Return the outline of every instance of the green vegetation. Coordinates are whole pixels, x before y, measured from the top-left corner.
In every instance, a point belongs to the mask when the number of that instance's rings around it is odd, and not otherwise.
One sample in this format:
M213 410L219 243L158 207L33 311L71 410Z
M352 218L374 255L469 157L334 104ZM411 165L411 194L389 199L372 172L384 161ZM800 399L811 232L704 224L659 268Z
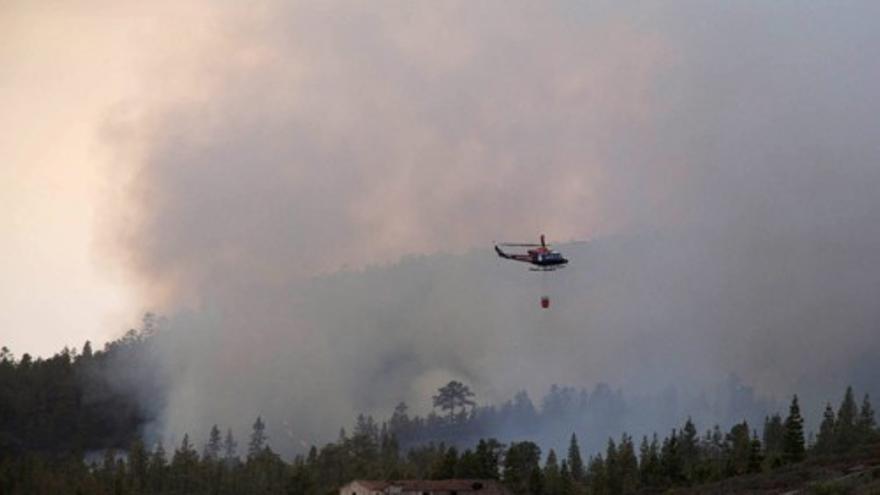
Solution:
M859 406L853 390L848 387L837 411L827 404L815 443L807 444L797 395L792 398L787 416L775 415L765 418L761 434L744 420L725 432L717 425L701 434L691 418L662 438L655 434L635 441L628 433L609 440L603 452L583 459L577 436L572 433L565 456L551 450L544 455L538 444L529 440L504 444L491 438L466 443L416 442L418 431L467 426L476 413L471 389L456 381L439 389L433 403L447 414L411 418L401 403L386 422L359 415L350 435L342 430L337 440L286 461L273 451L264 418L256 417L242 453L232 431L215 424L206 430L203 444L187 434L169 453L163 444L147 446L136 433L143 419L136 401L110 382L102 370L118 360L135 361L140 349L149 343L151 323L145 320L147 331L133 332L95 353L87 343L80 354L68 349L46 360L34 360L26 355L17 360L5 347L0 354L0 494L82 493L87 494L334 494L339 486L353 479L448 478L485 478L501 480L517 494L552 495L609 495L696 490L741 480L746 486L759 476L796 477L792 470L812 463L847 459L880 439L870 398L866 395ZM867 471L810 485L813 493L836 493L879 472ZM538 417L524 393L507 408L523 416ZM403 447L399 439L405 436L411 440ZM564 397L560 388L550 398ZM83 454L98 451L98 459Z
M146 332L131 332L121 339L107 345L103 351L93 352L90 343L86 341L81 353L66 348L51 358L35 360L25 353L19 360L5 346L0 351L0 452L6 456L34 452L52 453L85 451L130 445L135 439L138 429L144 421L142 404L119 384L122 378L106 371L118 362L134 362L143 354L139 351L150 334ZM145 378L144 386L150 387L156 384L146 383L150 378Z

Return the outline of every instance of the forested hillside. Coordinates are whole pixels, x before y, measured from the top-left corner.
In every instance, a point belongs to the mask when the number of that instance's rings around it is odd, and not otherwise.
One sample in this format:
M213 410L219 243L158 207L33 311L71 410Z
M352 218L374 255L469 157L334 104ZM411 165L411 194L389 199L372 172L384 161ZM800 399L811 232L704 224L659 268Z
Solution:
M0 451L5 457L21 455L26 452L39 452L49 454L65 454L128 445L137 437L145 420L143 404L119 383L115 363L133 360L142 354L141 349L149 335L132 331L122 338L107 345L103 350L93 351L89 342L85 343L80 353L66 348L48 359L34 359L27 353L18 358L6 347L0 348Z
M270 493L313 494L333 493L337 487L355 478L499 478L518 494L623 494L712 485L747 475L746 487L767 479L778 485L829 474L828 468L816 474L794 476L792 471L857 458L861 464L879 462L876 443L880 438L869 396L858 397L850 387L837 407L828 403L816 435L804 431L804 418L795 395L785 413L768 415L761 425L742 421L727 429L716 425L698 425L690 419L671 431L636 438L625 432L606 440L605 448L594 456L582 448L578 438L591 437L592 431L572 427L565 450L544 449L533 439L503 442L494 438L476 438L483 424L516 421L539 423L557 414L588 414L591 406L615 404L601 389L591 394L554 386L537 409L524 392L500 408L476 406L469 386L453 381L433 396L437 411L425 417L409 414L405 404L399 404L391 417L381 421L361 414L349 432L342 428L337 439L288 460L275 452L263 418L255 418L249 437L240 439L222 425L207 425L205 438L188 434L174 446L142 438L142 428L147 418L137 398L120 388L106 368L118 360L141 362L138 355L155 335L148 324L145 331L134 332L96 352L87 344L80 353L66 349L49 359L17 358L4 347L0 367L0 494L80 493L135 494L157 493ZM159 386L158 376L141 376L141 380Z

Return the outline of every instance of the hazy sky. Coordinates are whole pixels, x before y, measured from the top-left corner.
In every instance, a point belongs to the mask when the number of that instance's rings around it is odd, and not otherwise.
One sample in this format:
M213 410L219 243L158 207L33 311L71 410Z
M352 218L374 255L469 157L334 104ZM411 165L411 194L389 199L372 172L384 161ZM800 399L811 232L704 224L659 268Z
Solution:
M136 45L124 27L103 16L93 16L94 10L66 2L1 2L0 9L0 113L0 230L3 236L0 245L0 343L9 346L20 356L24 351L47 356L66 344L80 347L84 339L105 340L129 320L132 301L125 285L113 277L111 268L95 251L96 213L108 163L99 150L97 134L109 107L131 92L135 84Z
M401 255L480 246L495 238L525 238L542 229L562 241L677 222L705 200L718 200L713 181L726 180L711 155L757 140L802 134L806 145L828 148L846 144L822 126L844 131L856 150L873 137L877 42L868 20L877 11L872 2L681 2L624 7L608 2L438 4L397 2L370 5L267 1L241 8L235 2L96 2L7 1L0 4L0 104L0 174L3 276L0 285L0 340L18 350L46 354L89 338L102 340L126 327L143 308L157 307L162 291L199 291L196 270L170 240L142 238L158 234L147 225L183 208L235 207L239 219L256 231L230 230L215 219L189 231L207 243L223 235L263 237L263 229L280 229L274 247L288 252L316 244L327 251L318 261L270 267L245 266L249 275L269 269L284 274L392 261ZM198 183L218 154L237 162L226 183ZM274 203L248 213L237 207L265 194L276 195ZM181 205L162 202L169 184L180 189ZM712 129L731 134L706 147ZM815 175L793 177L809 185ZM758 170L767 163L740 164ZM144 249L130 243L153 242Z
M99 2L7 2L0 4L0 175L3 276L0 280L0 340L17 352L49 354L63 345L115 336L148 308L165 313L183 337L159 356L176 377L159 428L173 432L220 419L248 418L260 411L302 415L297 434L325 433L376 397L417 396L448 377L465 377L501 397L530 377L643 384L695 376L739 372L773 392L817 382L802 356L820 353L828 390L840 385L876 346L877 293L880 288L880 99L878 2L462 2L259 2L126 3ZM397 267L388 293L376 289L364 267L393 264L407 256L486 249L497 239L531 240L543 231L555 240L638 239L584 248L582 259L603 260L604 266L573 265L568 277L570 306L545 318L498 296L476 273ZM561 336L542 349L534 330L539 323ZM516 295L520 283L497 274L506 297ZM249 398L247 411L230 408L231 395ZM449 261L441 257L426 260L427 268ZM624 367L621 352L641 366ZM493 313L472 302L493 301ZM363 387L365 377L387 388ZM458 283L475 291L465 299Z
M138 315L151 304L136 296L119 269L118 259L109 260L105 247L115 234L102 227L114 198L123 193L129 164L121 163L102 136L113 115L136 110L163 99L176 83L160 67L193 50L211 22L211 9L197 3L152 2L148 8L135 2L95 1L0 1L0 136L0 230L3 236L0 245L0 345L10 346L18 356L25 352L47 356L67 345L80 347L86 339L101 342L114 337L139 320ZM162 90L153 85L161 80Z
M245 9L225 2L152 2L148 8L136 2L11 2L0 4L0 104L0 173L3 276L0 280L0 340L15 351L45 355L89 339L103 341L128 327L143 309L156 306L136 292L121 269L128 255L112 258L107 248L125 228L107 220L126 213L118 197L131 194L128 181L141 160L122 127L135 120L141 133L146 120L163 118L168 107L207 103L200 125L206 133L226 123L214 121L207 97L258 99L251 119L284 111L275 105L300 105L294 110L335 132L349 132L385 118L383 106L391 106L397 118L376 137L363 128L363 142L401 132L392 149L378 149L362 163L346 165L346 154L364 151L359 143L339 143L339 176L354 187L362 173L383 174L381 160L391 152L413 172L395 173L393 191L367 190L355 197L341 197L339 211L321 211L334 234L316 240L344 251L321 269L393 260L401 254L479 245L488 239L479 223L449 218L448 204L473 208L510 225L498 232L531 236L539 227L555 231L558 239L585 235L586 228L572 229L533 212L510 218L509 209L528 188L546 192L547 207L556 209L593 204L591 174L560 178L561 185L551 187L540 182L542 156L519 149L490 159L502 174L460 179L471 168L488 166L487 144L478 137L458 139L452 149L444 133L461 132L456 112L479 113L479 119L500 119L492 114L511 97L524 97L512 118L525 119L535 111L555 120L571 117L548 114L586 87L609 84L615 73L631 65L640 72L649 71L656 51L650 34L637 34L620 22L598 27L594 46L577 48L598 58L595 71L569 70L564 79L542 83L539 71L569 63L537 51L531 57L533 71L524 73L505 59L475 77L508 84L491 90L496 99L475 101L463 92L468 84L482 84L461 71L479 60L492 61L492 53L480 53L483 22L490 37L523 37L518 43L541 45L540 33L552 32L560 21L553 9L515 7L508 19L498 22L498 5L469 6L388 3L383 7L265 2ZM618 81L617 101L605 103L606 95L590 96L596 106L618 105L623 118L638 116L643 77L631 82ZM357 66L355 49L372 58L381 46L370 47L378 33L390 36L381 43L416 65L408 67ZM403 71L415 71L426 80L411 87L429 91L422 103L418 94L396 95L392 86L383 87L386 70L392 78L408 77ZM296 83L347 85L329 89L339 103L309 102L298 96L314 90ZM618 62L601 56L601 43L618 38L632 45L621 48L629 60ZM417 171L426 155L448 168ZM502 197L490 205L478 198L489 186ZM525 183L503 184L511 172L529 178ZM274 16L280 12L294 24L282 27ZM315 177L302 176L302 187L312 188ZM448 185L431 198L438 179ZM418 214L409 211L413 203L424 203ZM257 80L235 81L236 72ZM359 224L364 231L340 232ZM470 26L450 25L466 18ZM579 160L595 160L586 152ZM352 220L343 224L336 213ZM375 100L362 99L367 90ZM280 142L296 136L276 136Z

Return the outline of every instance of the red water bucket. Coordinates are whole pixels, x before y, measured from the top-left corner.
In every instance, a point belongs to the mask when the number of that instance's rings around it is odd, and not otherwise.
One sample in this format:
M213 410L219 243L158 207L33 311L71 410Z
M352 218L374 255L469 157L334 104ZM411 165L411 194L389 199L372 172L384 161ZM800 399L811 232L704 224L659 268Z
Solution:
M544 310L545 309L549 308L550 304L550 302L549 297L545 296L542 296L541 299L541 306Z

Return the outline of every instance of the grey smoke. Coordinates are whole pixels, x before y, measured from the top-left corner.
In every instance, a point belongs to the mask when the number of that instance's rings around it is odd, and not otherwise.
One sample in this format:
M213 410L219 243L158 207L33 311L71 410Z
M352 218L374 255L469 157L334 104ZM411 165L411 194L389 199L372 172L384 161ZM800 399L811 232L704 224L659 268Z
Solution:
M587 386L606 381L633 393L654 393L670 385L700 391L735 373L766 395L807 394L812 408L853 380L877 391L878 293L880 286L880 99L880 41L872 23L880 9L876 3L739 3L683 2L645 7L607 3L481 3L334 5L322 3L266 6L261 14L223 17L223 40L181 69L198 84L199 97L154 104L135 118L115 116L107 136L133 167L124 223L117 221L118 252L148 300L169 317L168 328L177 338L155 356L171 378L156 431L169 435L209 428L214 422L244 431L259 413L268 419L274 440L295 436L307 443L327 440L358 411L383 413L403 399L425 410L432 389L452 377L470 383L484 402L506 400L522 387L539 395L551 382ZM591 240L562 246L573 261L569 268L545 277L491 257L492 240L528 240L542 232L559 241ZM547 290L554 303L550 311L539 311L536 299Z

